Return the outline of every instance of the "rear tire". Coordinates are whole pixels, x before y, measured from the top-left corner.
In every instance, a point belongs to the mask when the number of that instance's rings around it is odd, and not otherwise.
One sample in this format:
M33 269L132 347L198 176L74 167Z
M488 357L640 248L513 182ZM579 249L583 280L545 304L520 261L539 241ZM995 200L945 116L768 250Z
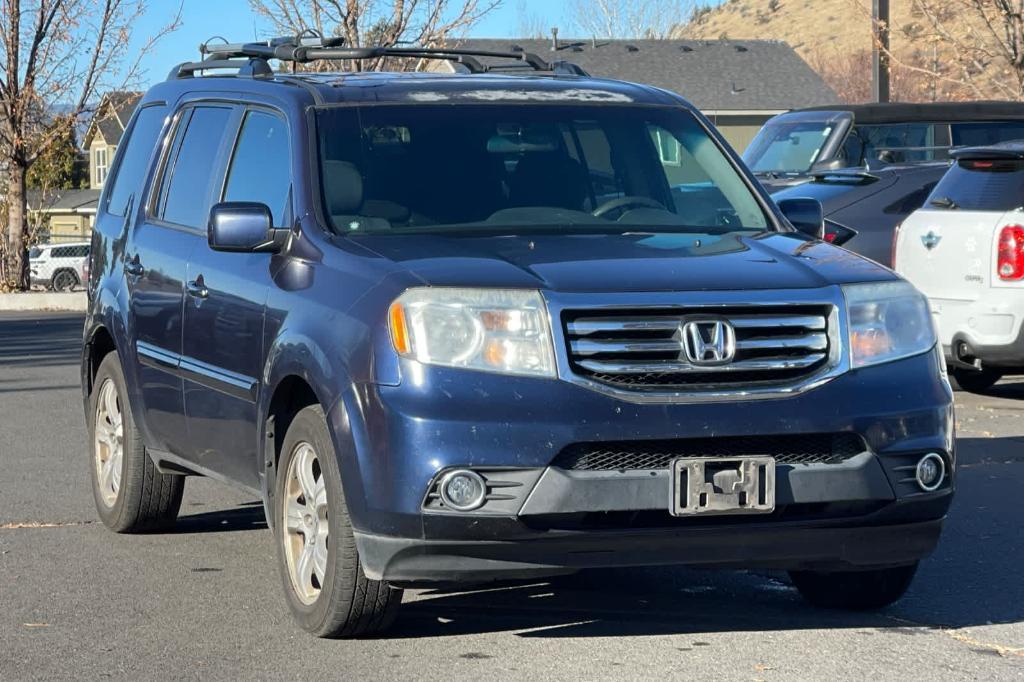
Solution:
M103 359L98 368L89 402L90 472L95 503L99 517L108 528L120 534L166 529L174 524L181 504L185 476L160 473L146 451L134 420L118 355L112 352Z
M790 571L791 580L805 600L816 606L824 608L861 611L881 609L897 601L905 594L913 579L918 563L891 568L860 571L825 572L819 571Z
M371 636L385 631L395 619L403 593L385 582L368 579L362 569L343 492L337 460L322 408L316 405L301 409L287 428L278 465L274 502L274 523L279 567L289 607L300 627L316 636L328 638L349 638Z
M974 393L980 393L986 391L996 384L1004 375L1000 372L990 369L979 371L951 368L950 374L956 385L962 390Z
M79 283L77 275L72 271L67 269L63 269L56 272L51 279L50 288L56 292L65 292L72 291Z

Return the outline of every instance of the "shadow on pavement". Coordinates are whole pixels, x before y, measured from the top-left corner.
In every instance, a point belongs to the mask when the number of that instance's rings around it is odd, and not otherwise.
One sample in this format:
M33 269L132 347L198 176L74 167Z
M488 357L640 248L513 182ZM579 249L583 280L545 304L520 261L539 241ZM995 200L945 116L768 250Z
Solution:
M48 314L6 314L0 321L0 366L45 366L79 364L82 345L82 335L84 318L80 313Z
M267 529L262 503L258 501L253 501L232 509L180 516L172 532L176 534L242 531Z

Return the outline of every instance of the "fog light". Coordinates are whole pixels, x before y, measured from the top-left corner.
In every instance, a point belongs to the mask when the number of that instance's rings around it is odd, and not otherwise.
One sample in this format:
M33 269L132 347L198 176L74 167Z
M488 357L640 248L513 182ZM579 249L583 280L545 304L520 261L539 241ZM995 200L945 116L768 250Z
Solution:
M440 495L445 506L457 511L468 511L478 508L483 504L486 493L486 485L484 479L478 474L470 470L460 469L446 473L440 481Z
M930 492L939 488L943 481L945 474L945 462L942 456L936 453L930 453L923 456L916 466L916 480L920 488L926 492Z

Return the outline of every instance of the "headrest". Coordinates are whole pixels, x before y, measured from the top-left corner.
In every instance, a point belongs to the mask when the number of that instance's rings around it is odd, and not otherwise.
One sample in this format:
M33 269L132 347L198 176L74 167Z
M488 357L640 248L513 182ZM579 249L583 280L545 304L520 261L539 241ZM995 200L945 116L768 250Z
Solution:
M327 160L322 163L323 183L328 211L333 215L358 213L363 201L363 182L361 174L354 164L346 161Z

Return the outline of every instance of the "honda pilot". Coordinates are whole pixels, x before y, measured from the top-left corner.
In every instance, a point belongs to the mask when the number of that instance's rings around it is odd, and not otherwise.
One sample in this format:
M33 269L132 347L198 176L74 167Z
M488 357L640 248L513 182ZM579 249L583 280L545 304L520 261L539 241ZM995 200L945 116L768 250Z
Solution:
M677 95L651 87L590 77L577 67L522 52L363 48L310 38L206 46L203 61L180 64L142 99L119 146L98 207L90 262L82 373L93 494L102 523L120 533L168 529L177 517L188 476L206 476L248 490L263 503L288 604L301 627L322 637L379 634L393 621L405 587L554 576L592 567L671 565L788 569L797 590L818 606L859 609L884 607L904 594L919 562L935 548L955 486L952 396L926 300L890 270L822 241L821 205L799 198L775 205L705 117ZM344 64L414 60L451 64L449 71L317 73L270 68L271 60L298 67L321 58Z

